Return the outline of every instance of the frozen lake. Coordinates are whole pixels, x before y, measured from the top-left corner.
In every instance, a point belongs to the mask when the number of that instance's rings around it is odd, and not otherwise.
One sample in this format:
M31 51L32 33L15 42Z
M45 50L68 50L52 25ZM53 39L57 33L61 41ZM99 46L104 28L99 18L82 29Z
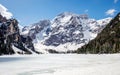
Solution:
M19 56L21 55L4 56L0 56L0 75L120 75L120 54L112 54L104 55L106 54L100 55L94 55L86 54L88 55L82 54L64 54L46 54L41 55L27 55Z

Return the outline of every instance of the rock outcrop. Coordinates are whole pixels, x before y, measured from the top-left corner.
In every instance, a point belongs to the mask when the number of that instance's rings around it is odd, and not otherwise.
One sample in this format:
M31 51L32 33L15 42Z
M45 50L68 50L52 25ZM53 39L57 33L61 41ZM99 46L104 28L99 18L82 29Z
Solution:
M34 47L32 43L31 39L27 38L26 40L23 40L22 36L20 34L18 25L18 21L15 19L7 19L1 15L0 16L0 55L7 54L13 54L17 53L22 54L32 54L32 50L33 52L37 52L34 50ZM15 47L19 49L20 50L22 51L17 51L12 47Z

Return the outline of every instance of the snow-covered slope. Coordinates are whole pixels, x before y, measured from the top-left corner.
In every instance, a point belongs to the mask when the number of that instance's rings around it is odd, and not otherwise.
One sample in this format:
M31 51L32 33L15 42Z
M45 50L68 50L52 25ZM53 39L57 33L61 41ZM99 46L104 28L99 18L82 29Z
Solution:
M120 75L120 54L111 54L105 55L103 54L99 55L95 54L97 55L91 54L93 55L87 54L88 55L80 54L66 54L68 55L63 54L59 55L60 54L50 54L46 55L28 55L30 56L25 55L21 56L17 55L11 56L1 56L0 59L0 75Z
M11 12L7 11L9 10L1 4L0 5L0 13L2 16L7 18L8 19L9 19L13 16Z
M70 12L65 12L63 13L62 13L56 16L51 22L52 23L47 22L47 25L43 23L43 24L34 25L34 23L32 26L24 28L23 29L24 32L22 33L27 33L28 36L31 36L30 34L34 34L35 34L34 41L33 40L34 44L34 45L36 49L37 50L38 50L42 52L47 53L48 50L54 50L60 52L73 51L80 47L81 46L87 43L91 40L95 38L100 31L107 25L105 24L108 24L111 19L112 18L107 18L99 20L92 19L87 16L89 15L83 14L81 15L72 13ZM40 29L36 35L34 32L35 31L37 30L34 28L40 28L37 26L43 27L41 30ZM46 24L46 21L45 22ZM32 36L33 37L33 35Z

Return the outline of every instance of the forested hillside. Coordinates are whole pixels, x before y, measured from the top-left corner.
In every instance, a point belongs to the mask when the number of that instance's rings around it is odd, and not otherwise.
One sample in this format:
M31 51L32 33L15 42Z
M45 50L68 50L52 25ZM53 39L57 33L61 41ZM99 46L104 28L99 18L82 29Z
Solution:
M89 42L89 43L83 46L77 50L77 53L119 53L120 51L120 13L118 13L116 17L112 20L111 21L102 31L103 32L99 33L97 37Z

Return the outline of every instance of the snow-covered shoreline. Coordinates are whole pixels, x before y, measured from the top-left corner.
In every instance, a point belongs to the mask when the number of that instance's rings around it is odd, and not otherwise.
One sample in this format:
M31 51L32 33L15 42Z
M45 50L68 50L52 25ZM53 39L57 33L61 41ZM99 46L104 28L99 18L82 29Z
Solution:
M120 70L119 72L120 66L119 68L120 62L120 54L48 54L36 55L32 54L34 55L14 55L8 56L10 55L0 56L0 75L33 75L120 75Z

